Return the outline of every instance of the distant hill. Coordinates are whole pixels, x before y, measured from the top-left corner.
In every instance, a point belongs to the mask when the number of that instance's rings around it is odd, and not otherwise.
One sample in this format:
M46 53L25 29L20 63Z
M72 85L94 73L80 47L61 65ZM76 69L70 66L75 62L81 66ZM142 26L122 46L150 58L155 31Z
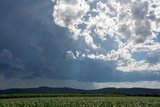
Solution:
M0 90L0 94L111 94L115 93L117 94L134 95L156 95L160 96L160 89L155 89L139 88L107 88L91 90L74 89L72 88L58 88L44 87L40 87L38 88L31 88L15 89L17 88L13 89L10 89Z

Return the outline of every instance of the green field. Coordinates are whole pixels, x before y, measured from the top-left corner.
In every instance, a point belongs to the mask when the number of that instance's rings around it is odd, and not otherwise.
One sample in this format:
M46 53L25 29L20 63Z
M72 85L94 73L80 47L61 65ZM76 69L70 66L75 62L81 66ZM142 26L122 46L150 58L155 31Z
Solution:
M20 98L4 99L0 99L0 107L160 107L160 97L133 97L129 96L125 97L69 97L65 96L67 97L48 97L30 98Z
M0 99L4 99L19 98L35 98L44 97L42 98L47 97L124 97L127 95L119 94L1 94L0 97Z

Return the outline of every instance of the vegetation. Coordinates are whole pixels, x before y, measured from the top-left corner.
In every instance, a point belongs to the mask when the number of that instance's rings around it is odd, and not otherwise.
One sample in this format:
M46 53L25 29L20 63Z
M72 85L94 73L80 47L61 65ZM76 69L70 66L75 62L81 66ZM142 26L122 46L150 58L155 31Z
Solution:
M0 107L160 107L160 98L158 97L131 97L127 96L129 97L55 97L37 98L26 98L2 99L0 101Z
M44 97L42 98L47 97L123 97L127 95L117 94L2 94L1 96L0 94L0 99L4 99L19 98L35 98Z

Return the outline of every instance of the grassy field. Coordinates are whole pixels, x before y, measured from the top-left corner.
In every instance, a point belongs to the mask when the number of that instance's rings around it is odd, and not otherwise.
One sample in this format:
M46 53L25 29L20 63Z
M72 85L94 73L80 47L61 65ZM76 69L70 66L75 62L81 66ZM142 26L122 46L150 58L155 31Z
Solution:
M0 99L5 99L20 98L35 98L44 97L42 98L47 97L124 97L127 95L119 94L1 94L0 97Z
M20 98L4 99L0 99L0 107L160 107L160 97L136 97L127 96L125 97L119 96L115 97L117 96L111 97L113 96L107 97L87 97L78 97L72 96L74 97L70 97L64 96L66 97L61 97L57 96L59 97L48 97L30 98Z

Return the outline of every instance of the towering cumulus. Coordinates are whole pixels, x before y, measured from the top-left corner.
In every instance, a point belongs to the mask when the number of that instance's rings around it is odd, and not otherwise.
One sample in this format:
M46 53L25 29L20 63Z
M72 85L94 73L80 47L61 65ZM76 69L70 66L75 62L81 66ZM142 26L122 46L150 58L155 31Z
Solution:
M67 53L72 53L72 56L74 56L74 60L78 60L82 58L88 58L101 60L115 62L117 70L124 72L130 72L135 71L139 72L143 71L152 72L160 72L160 12L160 0L55 0L56 5L54 7L53 15L54 19L54 23L60 26L68 29L70 33L70 37L71 37L79 44L83 44L83 49L78 46L76 52L79 55L74 55L69 49ZM140 58L140 56L144 56Z

